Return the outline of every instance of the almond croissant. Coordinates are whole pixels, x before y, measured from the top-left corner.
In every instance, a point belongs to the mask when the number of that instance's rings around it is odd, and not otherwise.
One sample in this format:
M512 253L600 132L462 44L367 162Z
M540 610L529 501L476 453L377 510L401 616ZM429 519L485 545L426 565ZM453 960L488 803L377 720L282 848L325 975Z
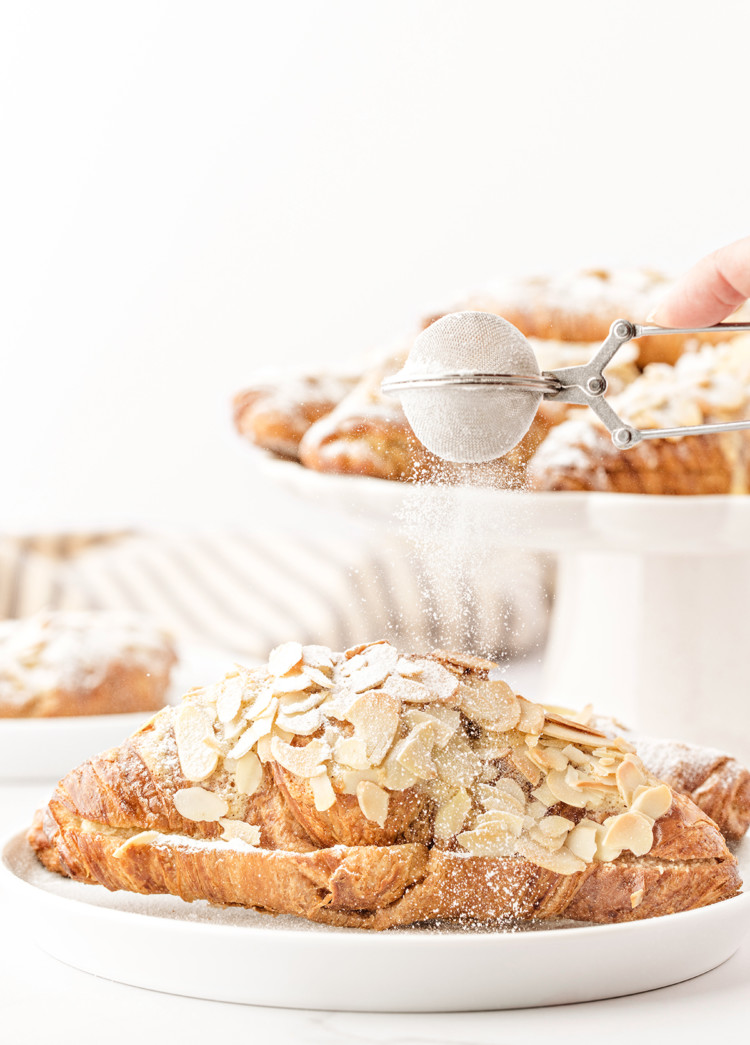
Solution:
M596 922L627 921L698 907L735 895L741 884L737 865L716 825L690 800L649 774L629 743L554 713L515 694L491 661L438 652L427 657L402 655L385 641L338 653L292 642L273 650L266 668L235 671L217 685L189 693L178 708L166 708L119 747L89 760L63 779L29 831L30 842L47 868L80 880L143 893L162 893L293 914L334 925L381 929L433 919L532 919L562 917Z

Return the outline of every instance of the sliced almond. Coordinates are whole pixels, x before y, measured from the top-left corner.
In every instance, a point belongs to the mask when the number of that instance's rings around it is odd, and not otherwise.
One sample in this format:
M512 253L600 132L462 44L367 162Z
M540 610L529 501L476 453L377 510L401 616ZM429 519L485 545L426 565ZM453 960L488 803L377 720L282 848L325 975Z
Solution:
M255 793L261 782L263 774L263 769L260 760L255 752L250 751L238 760L235 769L235 783L239 793L249 796Z
M395 669L398 658L398 653L389 643L382 642L367 647L360 653L350 658L342 668L342 675L347 681L348 687L354 692L363 692L381 685Z
M155 839L159 838L159 832L148 830L139 833L130 837L117 848L112 854L115 859L119 858L130 848L151 844Z
M420 779L427 780L433 779L438 775L432 756L435 741L433 726L429 723L422 723L411 730L407 737L397 743L394 748L394 757L399 764Z
M631 807L633 811L641 813L655 821L666 814L671 807L673 798L672 790L665 784L652 787L639 787L635 792Z
M244 712L244 717L249 721L262 716L267 710L274 699L273 691L270 685L264 685L255 695L252 701Z
M629 811L623 814L608 818L604 822L603 827L602 846L607 848L624 850L628 849L636 856L643 856L650 850L653 844L653 835L652 822L649 818L638 812Z
M335 761L341 765L357 770L365 770L373 768L367 754L367 748L364 739L356 736L342 737L336 741L333 751Z
M270 761L272 757L271 752L271 735L267 734L259 739L255 746L255 750L261 763L264 764Z
M483 857L495 857L512 856L516 852L517 838L508 832L503 830L499 824L489 824L474 830L458 834L457 839L459 845L471 855Z
M336 777L337 786L340 785L340 789L344 794L351 795L356 794L356 789L359 783L366 780L376 783L380 782L380 775L377 770L369 769L364 770L350 770L338 771Z
M524 816L512 812L497 810L493 810L479 815L476 820L475 829L481 828L492 825L497 825L503 831L515 837L520 837L524 827Z
M228 841L239 840L244 842L249 845L256 847L260 845L261 835L261 831L259 826L249 824L243 821L230 819L221 817L219 821L223 829L222 837Z
M256 718L230 751L227 757L237 759L242 757L255 746L260 739L271 733L278 706L275 697L262 716Z
M460 713L456 710L439 705L432 704L429 711L424 711L417 709L410 709L404 713L403 718L410 726L416 726L423 723L430 723L433 728L435 742L435 746L440 748L445 747L460 727Z
M178 790L173 794L173 800L176 810L186 819L197 822L214 822L225 816L228 811L228 804L223 797L213 792L200 787L192 787Z
M525 802L507 793L492 786L479 784L475 789L476 796L485 811L501 811L524 815L525 811Z
M214 714L206 708L184 703L176 710L174 728L178 755L183 775L190 781L199 782L211 775L217 765L219 754L215 747L208 742L214 740L213 724Z
M459 684L458 679L449 671L434 660L424 659L417 662L420 669L419 679L429 690L431 694L430 700L445 703L450 703L454 701L457 695Z
M542 782L538 787L534 789L531 793L535 800L536 800L545 807L545 809L555 805L559 800L551 791L546 782Z
M617 768L616 773L617 785L625 805L630 805L635 791L638 787L646 783L646 777L639 764L633 756L627 755Z
M473 750L465 734L461 733L453 736L447 745L442 749L435 747L432 752L432 759L439 778L452 786L469 788L473 785L482 769L482 761Z
M311 666L305 665L304 670L304 674L316 685L324 689L328 689L332 688L334 684L331 678L321 670Z
M462 829L472 805L471 797L466 789L460 788L439 805L435 816L433 833L435 838L443 840L456 836Z
M384 828L388 813L389 797L387 792L378 785L370 781L364 780L357 785L356 794L360 809L365 817L382 828Z
M315 707L304 713L287 715L279 712L276 718L276 724L279 729L284 729L294 735L308 736L316 732L322 724L323 718L322 713L319 708Z
M561 875L570 875L585 870L585 863L565 846L554 852L550 852L542 845L530 838L523 838L518 841L518 852L538 866Z
M538 827L541 833L548 836L566 834L576 826L573 820L557 815L543 817L539 822Z
M336 799L336 795L327 772L323 766L320 770L310 777L310 783L316 810L321 811L325 811L335 804Z
M644 895L644 888L642 887L633 892L630 897L631 909L637 908L641 903L643 899Z
M418 777L398 761L396 757L399 750L399 742L397 742L386 757L378 771L378 783L389 790L397 791L404 790L413 786L417 783Z
M532 762L544 771L554 770L563 771L567 769L568 761L563 752L558 749L539 744L528 749L528 757Z
M320 690L312 692L303 692L299 693L283 694L279 696L279 708L280 712L287 716L302 714L320 706L326 698L326 693Z
M541 733L545 724L545 712L543 706L531 702L522 697L516 697L520 707L520 717L515 727L521 732L533 734L537 735Z
M314 775L321 763L330 758L331 754L330 748L320 740L314 739L304 746L294 747L274 736L271 739L270 751L274 759L287 770L300 777L308 778Z
M383 682L382 691L399 702L424 704L432 701L432 693L422 682L402 677L394 672Z
M275 676L281 676L285 675L298 665L303 660L303 649L301 644L297 642L287 642L276 647L270 652L268 660L268 671Z
M566 847L583 861L589 864L593 861L597 851L597 841L598 825L593 821L583 818L569 833L566 840Z
M271 685L272 691L275 695L297 693L303 692L308 690L314 685L306 671L302 671L275 678L273 680Z
M520 704L513 691L505 681L501 680L464 683L460 685L458 697L462 711L471 719L483 723L492 723L492 728L496 731L507 731L518 723L521 713Z
M397 661L396 668L396 672L400 675L407 678L411 678L419 674L421 670L417 664L406 658L401 658Z
M501 777L496 782L493 789L498 792L504 792L512 798L523 804L526 800L526 795L522 787L514 780L509 777Z
M557 801L582 809L586 803L586 796L572 783L571 770L570 766L567 772L551 771L547 776L546 783L547 787Z
M235 718L240 709L247 684L247 678L238 675L224 679L220 686L220 690L216 702L217 715L220 722L227 723Z
M332 653L330 649L322 645L306 645L302 647L302 661L306 666L329 671L333 669L334 665Z
M537 786L542 779L542 774L538 767L534 765L525 753L517 748L510 754L510 760L521 775L533 786Z
M591 763L591 754L583 752L581 749L572 744L568 744L562 748L561 754L569 760L572 764L579 766L587 765Z
M382 691L368 691L359 695L350 705L345 718L354 725L356 736L364 740L370 765L377 766L382 762L393 743L400 723L400 701Z

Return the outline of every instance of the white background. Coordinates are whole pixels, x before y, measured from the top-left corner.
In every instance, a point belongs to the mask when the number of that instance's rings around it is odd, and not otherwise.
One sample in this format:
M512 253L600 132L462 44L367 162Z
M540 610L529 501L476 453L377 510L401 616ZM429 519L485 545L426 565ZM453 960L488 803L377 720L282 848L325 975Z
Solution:
M10 531L135 522L190 527L233 526L283 510L230 426L228 400L262 365L313 365L354 357L399 333L424 311L505 272L537 272L578 265L648 264L677 272L714 247L749 232L747 102L750 7L742 0L707 3L672 0L505 2L486 0L288 0L198 3L130 2L5 3L0 23L0 255L0 527Z

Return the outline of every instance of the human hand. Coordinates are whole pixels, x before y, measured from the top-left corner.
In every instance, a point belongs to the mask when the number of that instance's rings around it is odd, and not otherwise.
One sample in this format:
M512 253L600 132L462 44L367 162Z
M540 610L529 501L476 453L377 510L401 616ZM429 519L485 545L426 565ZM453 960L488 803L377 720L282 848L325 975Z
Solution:
M649 317L649 321L665 327L692 327L713 325L728 316L750 297L750 236L718 249L704 258L678 280Z

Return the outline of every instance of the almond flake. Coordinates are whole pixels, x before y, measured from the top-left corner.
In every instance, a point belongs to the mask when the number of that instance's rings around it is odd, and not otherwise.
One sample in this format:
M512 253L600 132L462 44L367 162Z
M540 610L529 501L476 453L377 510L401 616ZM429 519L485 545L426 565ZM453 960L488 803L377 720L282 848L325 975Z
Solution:
M434 734L433 727L428 723L422 723L411 730L409 734L394 747L394 758L403 767L421 779L428 780L435 778L437 773L431 754L434 746Z
M235 783L239 793L249 796L254 794L261 782L263 774L263 769L257 754L251 751L238 760L235 769Z
M462 829L472 804L471 797L465 789L461 788L454 792L452 796L439 805L435 817L433 834L436 839L449 839L458 834Z
M274 698L272 689L270 685L264 685L257 693L252 702L244 711L244 716L249 722L262 716L266 711Z
M313 684L306 671L290 674L281 677L275 678L272 683L272 692L277 695L303 692L311 688Z
M271 732L278 707L275 697L262 716L258 717L243 734L228 754L229 758L239 759L254 747L260 739Z
M482 828L491 825L497 825L502 831L515 837L520 837L524 827L524 817L516 813L498 810L494 810L480 814L477 818L476 823L476 829Z
M303 657L303 649L300 643L296 642L287 642L276 647L270 652L268 660L268 667L269 673L275 676L284 676L300 663Z
M630 805L635 791L639 786L646 784L646 777L634 757L627 755L617 768L616 773L617 785L625 805Z
M478 683L465 683L460 686L459 693L460 707L469 719L483 723L493 723L492 728L496 731L507 731L518 723L521 711L519 702L509 685L503 679Z
M517 839L512 835L502 830L498 824L492 824L459 834L457 840L460 846L473 856L494 857L513 856L516 851Z
M334 684L330 677L317 668L305 665L304 672L313 683L324 689L328 689L332 688Z
M312 709L320 706L326 697L325 693L319 690L311 693L306 692L286 694L279 696L279 711L286 716L304 714Z
M397 791L409 788L416 784L418 777L404 766L397 761L395 756L399 748L398 742L387 755L378 773L378 783L389 790Z
M223 828L223 832L222 837L228 841L237 840L243 841L249 845L256 847L260 845L261 830L259 826L249 824L243 821L225 818L219 818L219 822Z
M575 824L571 819L556 815L545 817L539 821L538 827L542 834L549 835L556 835L565 834L573 829Z
M430 700L446 703L452 703L456 697L459 685L458 679L449 671L434 660L425 659L416 662L420 669L420 680L431 692Z
M554 770L549 773L546 780L547 787L557 801L582 809L586 803L586 797L575 787L571 773L571 766L566 773Z
M503 792L523 804L526 800L526 796L522 787L514 780L508 777L502 777L494 784L494 790L498 792Z
M579 858L589 864L593 861L597 851L597 841L598 825L593 821L583 818L571 831L568 835L566 841L567 848Z
M368 769L366 770L345 770L338 773L336 777L337 786L340 784L340 789L344 794L351 795L356 794L356 790L359 783L365 780L375 783L380 782L378 770Z
M333 753L336 763L358 770L364 770L372 768L367 752L366 744L364 739L354 736L342 737L336 742Z
M336 795L324 766L320 770L310 777L310 784L313 795L314 803L316 810L321 812L325 811L335 804L336 799Z
M564 754L559 749L547 747L540 744L528 750L528 756L532 762L544 771L554 770L563 771L567 769L568 761Z
M345 718L354 725L356 736L365 741L366 753L370 765L377 766L382 762L392 745L400 724L400 701L383 691L368 691L359 695L350 705Z
M354 692L363 692L381 685L395 668L398 658L398 652L389 643L380 643L366 647L361 653L350 658L342 668L341 674L347 681L348 687Z
M299 777L308 778L314 775L321 763L330 758L331 754L330 748L320 740L312 740L306 746L294 747L273 735L270 748L273 758L286 769Z
M383 683L381 691L400 702L423 704L429 703L432 699L432 693L422 682L404 678L397 674L391 674Z
M520 707L520 717L516 726L519 731L537 735L541 733L544 728L545 722L545 712L543 706L531 702L522 697L516 697Z
M397 661L396 668L396 672L403 677L410 678L420 674L421 670L418 665L406 658L401 658Z
M360 809L365 817L383 829L385 825L388 813L389 797L386 791L378 785L364 779L357 785L356 794Z
M239 712L247 680L239 675L224 679L220 686L220 690L216 702L216 708L219 721L223 723L230 722Z
M173 796L174 806L183 818L196 822L216 822L228 812L228 804L223 797L213 792L200 787L193 787L177 790Z
M255 746L255 750L261 763L264 764L270 761L272 757L271 752L271 734L267 734L260 738Z
M652 820L640 813L631 811L616 816L607 818L603 825L602 846L607 848L620 849L628 849L636 856L643 856L650 850L653 844Z
M159 832L151 830L147 830L130 837L117 848L112 854L114 858L119 858L130 848L149 844L159 837Z
M453 736L449 743L443 749L433 748L432 757L439 778L449 784L469 788L474 784L482 768L482 761L473 750L466 736L462 733Z
M585 863L566 847L561 848L554 852L550 852L543 846L529 838L523 838L518 840L518 852L538 866L561 875L570 875L585 870Z
M332 653L329 648L321 645L311 645L302 646L302 660L305 665L314 668L321 669L332 670L334 666Z
M641 813L655 821L667 813L671 807L673 798L671 790L666 784L652 787L639 787L635 792L631 807L633 811Z
M313 708L304 713L289 715L279 713L276 718L276 726L280 729L288 730L292 735L308 736L316 732L322 724L322 714L319 708Z
M510 760L521 775L533 786L538 785L542 778L542 774L537 766L535 766L524 752L519 749L515 749L510 756Z
M174 729L178 755L182 772L186 779L196 782L206 779L214 770L218 761L218 751L207 741L214 740L213 724L214 716L208 709L187 704L182 704L175 713Z
M643 899L644 895L644 888L642 887L633 892L630 897L631 905L631 909L637 908L641 903Z
M525 811L525 802L521 801L507 793L492 786L486 785L477 785L476 789L477 797L485 811L501 811L514 813L518 815L523 815Z
M548 808L554 805L559 801L549 788L546 782L542 782L538 787L531 792L532 796L546 808Z

